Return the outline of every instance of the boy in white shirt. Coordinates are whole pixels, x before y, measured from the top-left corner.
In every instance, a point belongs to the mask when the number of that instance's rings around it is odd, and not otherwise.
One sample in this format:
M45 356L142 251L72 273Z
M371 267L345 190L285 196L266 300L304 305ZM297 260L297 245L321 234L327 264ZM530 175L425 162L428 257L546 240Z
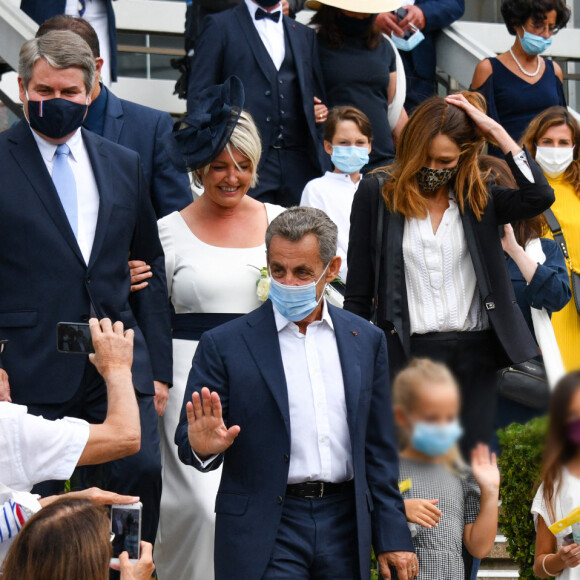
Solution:
M318 208L324 211L338 227L338 254L343 259L339 274L341 280L345 285L347 274L347 252L349 236L351 205L359 183L362 178L361 169L368 163L372 140L372 128L369 120L363 112L351 106L340 106L330 109L324 128L324 149L330 155L334 168L333 172L327 171L324 176L308 182L303 192L300 205Z

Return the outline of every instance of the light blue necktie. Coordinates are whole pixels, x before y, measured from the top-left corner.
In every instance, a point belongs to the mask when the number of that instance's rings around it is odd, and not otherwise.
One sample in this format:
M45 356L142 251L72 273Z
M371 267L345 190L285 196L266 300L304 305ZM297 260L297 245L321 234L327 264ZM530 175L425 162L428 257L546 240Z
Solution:
M53 181L70 224L76 238L78 231L78 221L77 192L76 183L72 169L69 163L70 148L65 143L57 146L52 176Z

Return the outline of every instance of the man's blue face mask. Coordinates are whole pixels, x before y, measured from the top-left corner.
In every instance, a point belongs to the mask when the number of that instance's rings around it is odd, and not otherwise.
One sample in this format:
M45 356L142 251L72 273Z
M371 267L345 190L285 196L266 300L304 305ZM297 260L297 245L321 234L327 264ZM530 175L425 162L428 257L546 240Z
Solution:
M289 320L295 322L301 321L314 311L320 302L324 293L324 289L319 299L316 298L316 286L325 274L328 268L328 264L321 275L316 281L309 284L296 286L288 286L277 281L271 276L271 285L269 295L270 299L280 314Z
M30 100L26 91L26 95L28 102L28 120L31 127L39 133L53 139L59 139L74 132L81 126L88 109L88 103L82 104L62 98L56 98L40 101Z

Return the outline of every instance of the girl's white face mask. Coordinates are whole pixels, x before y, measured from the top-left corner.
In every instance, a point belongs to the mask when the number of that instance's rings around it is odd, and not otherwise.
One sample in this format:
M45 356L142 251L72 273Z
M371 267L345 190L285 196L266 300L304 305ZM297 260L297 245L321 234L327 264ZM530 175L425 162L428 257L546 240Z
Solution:
M542 147L538 146L536 149L536 154L535 159L547 176L551 178L555 178L563 174L572 162L573 158L574 147Z

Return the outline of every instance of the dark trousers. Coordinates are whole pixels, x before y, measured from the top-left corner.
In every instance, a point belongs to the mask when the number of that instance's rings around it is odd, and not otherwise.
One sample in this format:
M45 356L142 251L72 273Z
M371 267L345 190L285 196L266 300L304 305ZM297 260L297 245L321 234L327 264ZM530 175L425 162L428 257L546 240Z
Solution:
M94 486L121 494L138 496L143 504L142 539L154 543L157 530L161 492L161 462L159 446L158 418L154 407L152 395L137 395L141 424L141 450L135 455L101 465L77 468L71 482L73 488L86 488ZM102 423L106 417L107 405L106 387L103 380L88 359L82 382L75 396L68 402L56 405L28 405L29 412L53 420L67 416L80 418L92 423ZM51 481L36 485L33 491L44 496L63 493L63 482Z
M294 149L278 149L270 148L263 151L265 158L260 167L258 175L258 185L254 188L249 190L248 195L264 203L270 203L288 207L299 205L303 190L308 181L321 176L321 172L316 166L307 151Z
M431 333L424 335L412 335L411 340L411 357L428 358L446 364L453 373L459 383L461 394L461 421L464 431L464 435L460 442L460 447L466 461L470 462L470 453L477 443L489 444L492 436L496 406L496 373L498 369L499 346L493 332L488 330L479 332Z
M286 495L280 525L277 532L274 548L263 580L354 580L360 578L358 560L356 518L354 493L348 492L311 500Z

